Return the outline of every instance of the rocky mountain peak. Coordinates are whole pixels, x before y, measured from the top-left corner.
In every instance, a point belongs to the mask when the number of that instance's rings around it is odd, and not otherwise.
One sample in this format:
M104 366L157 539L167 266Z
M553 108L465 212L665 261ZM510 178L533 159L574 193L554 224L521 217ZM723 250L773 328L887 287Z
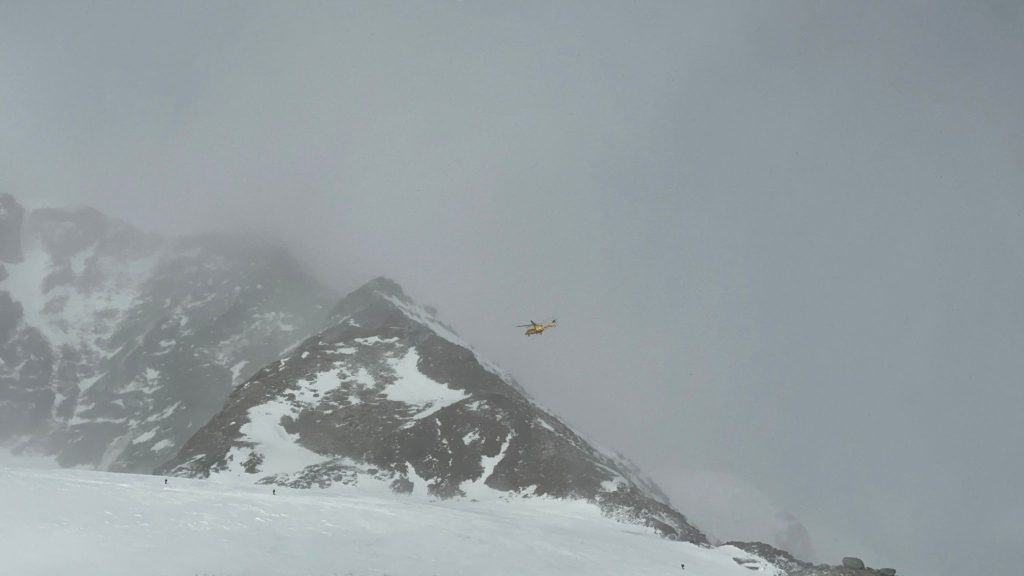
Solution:
M374 291L385 295L407 300L409 299L400 285L395 281L384 276L380 276L364 284L357 292Z
M614 457L604 453L523 394L503 372L481 358L434 314L408 297L396 282L379 277L348 295L334 308L326 328L253 376L231 394L222 411L203 427L161 471L184 476L231 476L255 482L305 488L341 485L368 485L442 498L467 497L550 497L588 500L598 505L607 515L651 527L669 537L705 543L705 536L665 502Z
M389 302L393 306L395 302L409 303L410 301L398 283L386 277L379 277L370 281L341 299L334 308L328 318L327 325L333 325L347 321L353 316L373 306L388 306Z
M15 263L21 262L23 258L21 244L22 225L24 213L24 208L9 194L0 194L0 262Z

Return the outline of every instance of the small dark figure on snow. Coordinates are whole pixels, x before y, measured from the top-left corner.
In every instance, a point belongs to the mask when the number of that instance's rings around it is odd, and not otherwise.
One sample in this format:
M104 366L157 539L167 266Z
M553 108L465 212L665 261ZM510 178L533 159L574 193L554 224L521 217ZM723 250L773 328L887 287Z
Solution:
M684 570L685 570L685 564L681 563L681 569Z
M164 480L164 484L167 485L168 481L169 480L165 478Z
M272 495L276 495L276 489L272 489Z

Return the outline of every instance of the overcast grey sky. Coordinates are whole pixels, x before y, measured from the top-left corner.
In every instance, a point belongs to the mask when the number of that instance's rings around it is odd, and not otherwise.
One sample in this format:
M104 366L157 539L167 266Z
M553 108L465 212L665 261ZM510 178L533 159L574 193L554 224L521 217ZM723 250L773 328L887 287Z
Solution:
M216 230L260 232L280 237L328 282L346 291L379 274L394 277L489 357L510 369L538 400L602 444L623 451L655 476L681 507L722 537L751 537L762 509L789 511L807 525L821 561L859 553L871 565L893 564L908 576L1014 573L1024 542L1024 501L1018 489L1024 468L1024 105L1024 10L1007 2L520 2L212 3L0 2L0 188L31 206L87 204L151 230L176 233ZM558 330L528 341L514 325L557 316Z

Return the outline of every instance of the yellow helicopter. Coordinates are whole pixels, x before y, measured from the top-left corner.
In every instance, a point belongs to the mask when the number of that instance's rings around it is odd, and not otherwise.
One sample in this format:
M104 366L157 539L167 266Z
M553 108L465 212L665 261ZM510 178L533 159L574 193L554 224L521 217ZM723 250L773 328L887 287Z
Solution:
M516 327L527 327L526 336L538 335L543 334L545 330L556 327L557 319L553 319L550 323L545 323L539 324L532 321L532 319L528 325L520 325Z

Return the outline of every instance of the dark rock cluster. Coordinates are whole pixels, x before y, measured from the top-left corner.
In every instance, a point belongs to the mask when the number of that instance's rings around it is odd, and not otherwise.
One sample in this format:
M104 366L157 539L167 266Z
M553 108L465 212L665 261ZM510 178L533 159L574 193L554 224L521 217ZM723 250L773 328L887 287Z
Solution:
M780 569L787 576L895 576L895 569L889 568L882 568L878 569L867 567L861 559L854 557L844 557L839 565L815 564L797 559L788 552L760 542L729 542L725 545L730 545L763 559ZM736 563L754 570L757 566L741 558L735 558Z

